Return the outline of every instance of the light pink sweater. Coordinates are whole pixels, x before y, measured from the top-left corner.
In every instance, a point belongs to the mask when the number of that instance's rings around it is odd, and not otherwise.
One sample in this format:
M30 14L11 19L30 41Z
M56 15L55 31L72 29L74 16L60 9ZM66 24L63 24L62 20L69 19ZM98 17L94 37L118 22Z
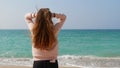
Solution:
M32 51L33 59L34 61L43 60L52 60L50 61L54 60L53 61L57 59L58 51L58 42L55 47L51 50L47 51L48 50L42 50L35 48L32 46ZM58 32L59 32L63 24L64 23L59 23L55 25L55 28L56 36L58 36Z
M44 50L40 50L36 48L33 47L35 45L32 45L32 50L33 59L34 61L41 60L56 60L57 59L58 51L58 41L56 45L52 50L48 51ZM55 32L56 37L58 37L58 34L62 27L66 18L66 16L62 14L63 15L59 14L56 14L56 18L60 18L62 20L60 22L56 23L54 27L55 27L55 30L54 28ZM25 17L25 21L28 22L27 24L30 30L30 31L32 35L32 29L34 25L34 24L32 20L31 14L26 14Z
M33 60L37 61L38 60L56 60L57 59L58 51L58 45L56 45L53 49L49 51L45 50L41 50L37 49L32 46L32 50Z

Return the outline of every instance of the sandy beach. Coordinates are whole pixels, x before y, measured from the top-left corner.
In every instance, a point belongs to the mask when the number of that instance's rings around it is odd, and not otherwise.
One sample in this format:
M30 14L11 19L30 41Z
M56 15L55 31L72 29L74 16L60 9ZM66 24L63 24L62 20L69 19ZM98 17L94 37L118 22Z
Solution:
M0 68L31 68L33 67L21 66L14 66L10 65L4 66L6 65L0 65ZM61 68L79 68L77 67L58 67Z
M0 65L0 68L33 68L29 66L21 66L9 65ZM69 67L60 66L59 68L120 68L120 67L71 67L67 66Z

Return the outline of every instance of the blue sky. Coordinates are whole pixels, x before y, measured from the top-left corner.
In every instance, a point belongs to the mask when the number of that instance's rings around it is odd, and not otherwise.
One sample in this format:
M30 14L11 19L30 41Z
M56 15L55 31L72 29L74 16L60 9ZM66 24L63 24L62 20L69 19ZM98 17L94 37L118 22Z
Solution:
M0 29L27 29L27 26L24 20L24 15L28 12L32 12L36 11L36 7L38 8L42 8L46 7L51 9L52 12L63 13L67 15L67 19L63 27L63 29L120 29L120 0L11 0L0 0Z

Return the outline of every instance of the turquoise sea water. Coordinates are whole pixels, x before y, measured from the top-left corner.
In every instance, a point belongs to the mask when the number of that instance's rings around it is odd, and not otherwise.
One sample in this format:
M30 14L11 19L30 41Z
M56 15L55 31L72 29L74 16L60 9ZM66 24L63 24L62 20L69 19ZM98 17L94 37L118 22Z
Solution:
M120 30L62 30L59 34L59 55L68 55L87 56L91 56L108 57L120 57ZM23 58L30 58L32 57L31 50L31 41L29 33L29 31L25 30L0 30L0 57L4 57L9 58L13 57L18 58L22 57Z

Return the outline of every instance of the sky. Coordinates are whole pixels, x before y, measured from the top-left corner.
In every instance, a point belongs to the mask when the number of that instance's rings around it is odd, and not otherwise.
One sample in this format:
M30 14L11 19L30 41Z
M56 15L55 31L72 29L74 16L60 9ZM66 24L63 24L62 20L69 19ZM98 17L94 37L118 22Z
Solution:
M51 12L60 13L66 14L67 18L64 25L62 29L120 29L120 0L0 0L0 29L28 29L28 28L24 19L24 15L29 12L35 12L37 7L37 9L44 8L50 8Z

